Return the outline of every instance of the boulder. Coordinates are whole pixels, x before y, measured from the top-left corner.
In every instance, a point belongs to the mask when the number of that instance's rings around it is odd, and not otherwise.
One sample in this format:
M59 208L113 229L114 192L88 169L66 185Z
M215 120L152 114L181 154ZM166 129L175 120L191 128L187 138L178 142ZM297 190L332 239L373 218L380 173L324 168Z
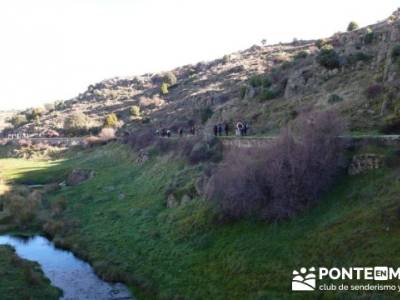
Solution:
M93 177L94 175L94 171L90 170L78 169L74 169L69 175L66 181L66 185L71 186L79 185L81 183Z
M179 206L179 203L176 198L173 194L169 194L166 201L167 208L173 208Z

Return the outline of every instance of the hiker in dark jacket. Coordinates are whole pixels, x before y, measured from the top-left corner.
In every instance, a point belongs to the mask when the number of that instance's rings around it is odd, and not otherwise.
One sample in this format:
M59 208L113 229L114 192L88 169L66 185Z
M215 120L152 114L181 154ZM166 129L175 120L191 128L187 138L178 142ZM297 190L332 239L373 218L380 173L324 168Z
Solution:
M229 127L228 123L225 123L224 126L225 135L228 136L229 136Z
M183 135L183 128L180 128L179 131L179 136L182 137Z
M218 125L214 125L213 129L214 135L215 136L219 135L218 134Z
M218 135L221 136L222 136L223 128L222 124L220 124L222 123L218 124Z

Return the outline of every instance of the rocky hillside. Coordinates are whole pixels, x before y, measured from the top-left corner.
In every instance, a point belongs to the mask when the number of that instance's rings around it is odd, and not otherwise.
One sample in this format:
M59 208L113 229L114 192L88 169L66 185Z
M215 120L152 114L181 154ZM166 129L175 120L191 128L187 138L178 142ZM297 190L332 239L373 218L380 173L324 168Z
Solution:
M81 111L91 117L95 124L101 126L106 116L113 112L123 121L125 130L133 130L142 126L163 127L172 129L185 128L194 124L200 129L222 121L234 123L238 120L245 120L250 123L254 134L263 134L273 132L303 111L334 107L348 117L351 129L355 131L396 131L400 113L399 98L400 64L400 12L396 11L392 16L382 22L366 27L343 33L338 33L329 38L313 41L294 41L293 43L268 46L254 46L249 49L228 55L214 61L179 67L171 71L176 77L176 83L169 84L166 91L161 92L160 88L164 80L164 74L147 74L125 78L114 78L89 86L87 90L73 99L58 103L50 109L28 124L17 126L19 131L31 132L39 132L49 128L62 131L64 118L75 111ZM141 115L132 116L131 109L133 105L140 106Z

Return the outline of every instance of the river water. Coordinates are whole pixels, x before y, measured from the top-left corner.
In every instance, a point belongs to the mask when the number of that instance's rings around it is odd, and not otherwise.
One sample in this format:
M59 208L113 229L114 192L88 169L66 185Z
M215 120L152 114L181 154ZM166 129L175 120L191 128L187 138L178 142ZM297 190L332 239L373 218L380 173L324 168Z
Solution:
M108 283L99 278L88 263L76 257L72 252L56 248L53 243L44 237L40 236L25 238L7 235L0 235L0 245L9 245L15 248L17 255L21 258L39 263L44 273L49 279L53 286L60 288L64 294L61 300L123 300L134 299L126 286L120 283Z

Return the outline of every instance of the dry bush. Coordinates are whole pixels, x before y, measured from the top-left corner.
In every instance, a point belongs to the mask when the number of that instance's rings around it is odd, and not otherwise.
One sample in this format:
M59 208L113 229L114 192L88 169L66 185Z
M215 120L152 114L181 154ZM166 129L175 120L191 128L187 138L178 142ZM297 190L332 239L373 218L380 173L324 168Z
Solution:
M36 218L38 210L42 202L42 193L36 190L31 192L26 189L21 188L13 191L4 196L4 204L3 202L4 209L8 211L12 216L15 224L20 226L24 226L32 222Z
M321 195L333 182L343 162L344 145L342 140L337 137L343 133L346 124L334 111L307 114L301 116L288 125L281 133L278 139L268 147L261 149L237 150L229 153L225 158L207 184L206 193L207 198L214 200L224 215L236 218L252 215L257 215L267 219L273 220L290 218L298 212L318 200Z
M113 128L103 128L99 134L98 136L101 140L106 141L112 140L116 138L116 130Z

